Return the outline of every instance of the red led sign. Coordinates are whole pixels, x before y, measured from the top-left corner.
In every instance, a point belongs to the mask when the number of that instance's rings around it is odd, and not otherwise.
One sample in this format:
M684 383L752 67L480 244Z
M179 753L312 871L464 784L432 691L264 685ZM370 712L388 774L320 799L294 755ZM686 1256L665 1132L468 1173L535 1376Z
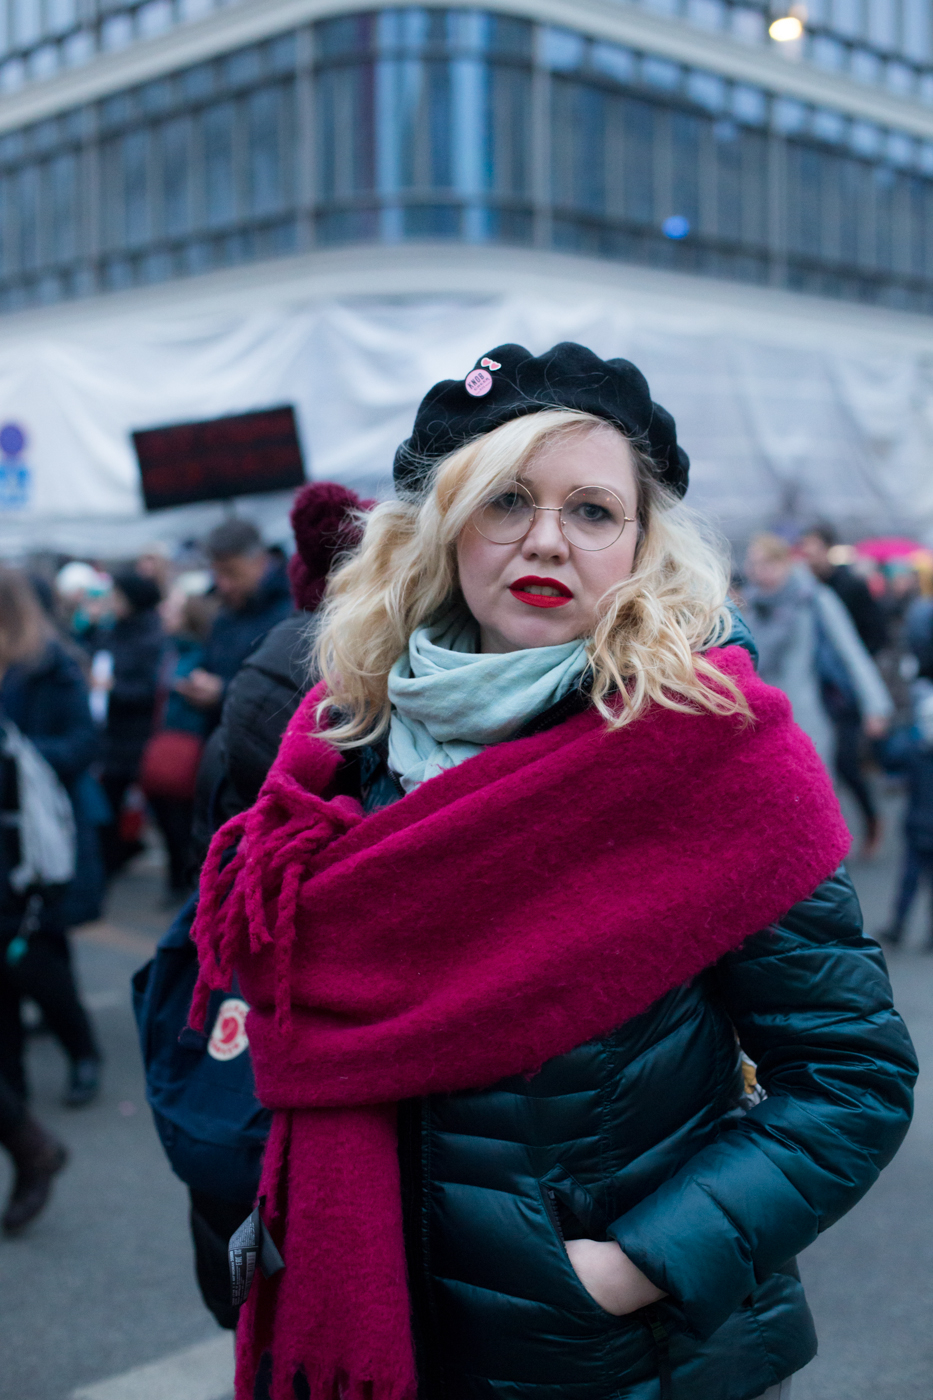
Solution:
M173 425L133 432L132 437L139 464L145 505L149 511L203 501L227 499L243 495L294 489L306 480L293 409L290 405L205 421Z

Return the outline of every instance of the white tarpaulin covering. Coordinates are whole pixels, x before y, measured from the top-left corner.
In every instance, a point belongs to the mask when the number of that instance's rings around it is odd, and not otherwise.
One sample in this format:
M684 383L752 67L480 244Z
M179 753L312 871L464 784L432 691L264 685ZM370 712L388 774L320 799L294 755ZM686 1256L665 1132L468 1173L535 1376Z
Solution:
M394 448L408 433L417 401L437 378L464 375L477 357L503 341L519 341L538 353L561 339L577 339L604 356L627 355L646 372L655 397L673 412L693 465L690 499L738 539L764 524L825 518L862 533L906 532L933 540L933 322L893 314L544 255L488 254L485 282L475 249L434 255L429 278L410 250L381 280L373 261L391 257L389 249L369 254L370 281L354 279L351 255L321 276L319 264L294 265L283 282L241 272L237 283L214 280L11 318L0 323L0 550L7 554L37 547L106 554L129 553L153 538L178 539L197 534L219 516L219 507L194 507L145 517L129 434L132 430L292 402L311 475L386 491ZM254 497L247 508L273 538L285 538L287 500ZM461 265L472 256L470 287Z

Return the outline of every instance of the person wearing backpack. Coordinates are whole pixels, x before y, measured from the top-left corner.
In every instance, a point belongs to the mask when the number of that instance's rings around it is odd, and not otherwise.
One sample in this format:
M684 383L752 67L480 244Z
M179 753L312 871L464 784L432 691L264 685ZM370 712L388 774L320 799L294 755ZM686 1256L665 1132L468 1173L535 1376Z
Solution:
M147 1097L172 1168L188 1187L196 1274L205 1304L222 1327L235 1328L239 1308L231 1302L227 1241L253 1208L271 1115L257 1101L244 1023L247 1008L234 986L213 998L203 1035L186 1025L198 962L189 934L197 906L196 896L185 905L160 943L155 959L134 976L133 994L147 1079ZM276 755L283 732L308 689L307 655L328 573L336 558L358 540L357 515L374 504L335 482L313 482L298 491L290 517L297 546L287 568L296 611L278 623L257 644L229 684L219 724L207 742L198 777L194 817L193 855L200 864L213 833L228 817L251 806Z
M12 887L9 876L19 857L10 847L15 838L9 822L23 804L14 761L7 755L0 766L3 806L8 815L0 867L0 1070L16 1094L27 1097L21 1002L27 995L40 1007L46 1024L68 1057L69 1072L64 1101L70 1107L82 1107L95 1097L99 1088L101 1054L88 1014L82 1006L73 974L67 931L76 918L96 917L104 876L96 843L96 827L84 816L83 787L97 747L97 734L89 711L87 687L81 668L55 636L28 580L18 571L0 567L0 728L12 726L47 764L67 795L72 823L76 818L77 876L62 887L40 891L25 946L10 949L20 932L29 898Z
M744 591L746 616L760 650L760 672L764 680L782 689L792 702L795 719L812 740L825 763L852 792L866 822L862 856L875 854L881 839L881 825L873 797L861 769L860 746L862 735L875 739L884 734L893 712L893 703L876 664L864 646L847 611L837 594L796 562L787 541L772 533L762 533L751 540L745 561L750 584Z

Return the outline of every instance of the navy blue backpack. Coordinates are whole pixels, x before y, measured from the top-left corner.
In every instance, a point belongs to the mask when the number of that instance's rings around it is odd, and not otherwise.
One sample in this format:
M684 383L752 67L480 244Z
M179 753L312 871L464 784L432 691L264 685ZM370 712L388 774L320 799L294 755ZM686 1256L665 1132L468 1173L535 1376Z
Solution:
M251 1060L243 1024L247 1007L235 989L211 994L203 1035L186 1025L198 970L197 952L189 936L197 906L197 896L191 897L158 945L154 958L135 974L132 981L134 1007L146 1076L146 1094L164 1150L176 1175L193 1190L245 1204L248 1209L257 1196L262 1156L272 1116L256 1099Z

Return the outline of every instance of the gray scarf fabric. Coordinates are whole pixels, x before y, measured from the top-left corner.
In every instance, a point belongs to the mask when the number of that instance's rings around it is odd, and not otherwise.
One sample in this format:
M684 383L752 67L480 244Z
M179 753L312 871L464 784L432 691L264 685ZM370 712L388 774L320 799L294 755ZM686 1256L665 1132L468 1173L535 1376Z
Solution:
M392 707L388 761L407 794L421 783L481 752L486 746L506 740L529 719L558 701L578 683L588 664L585 641L577 640L563 644L495 654L478 654L478 626L474 619L458 610L433 625L416 629L405 652L390 670L388 692Z

